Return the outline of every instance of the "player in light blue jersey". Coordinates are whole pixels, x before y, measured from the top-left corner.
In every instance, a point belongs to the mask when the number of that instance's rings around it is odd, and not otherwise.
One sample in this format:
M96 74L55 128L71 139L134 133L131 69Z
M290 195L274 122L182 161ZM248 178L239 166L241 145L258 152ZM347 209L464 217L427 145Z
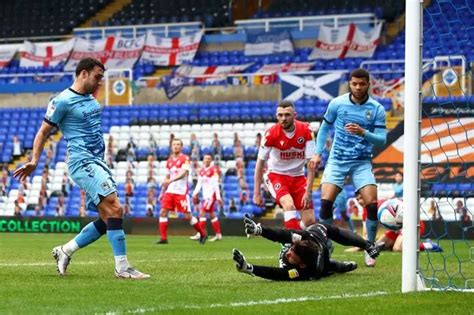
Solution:
M329 104L318 133L316 153L312 160L316 167L319 166L325 142L331 126L334 126L334 140L322 178L321 192L321 205L320 218L323 223L332 224L332 214L334 201L343 187L346 176L350 176L356 191L360 192L367 206L368 214L367 220L368 240L374 243L376 235L378 222L377 215L377 189L375 180L372 170L372 145L381 146L386 143L386 119L384 107L368 95L369 83L369 73L363 69L357 69L351 72L349 81L350 93L344 94L332 100ZM366 266L374 266L376 261L366 254L365 260Z
M151 277L131 267L128 261L126 253L125 235L123 229L123 208L117 196L116 185L104 160L104 142L101 127L101 116L102 108L92 94L101 86L105 68L98 60L91 58L85 58L80 61L76 68L76 78L72 86L62 92L50 101L44 120L35 137L31 161L16 170L13 175L21 181L35 170L47 139L54 126L59 128L67 141L68 161L68 167L72 178L86 193L87 199L86 204L88 209L98 209L99 218L85 226L77 236L65 244L54 248L52 253L57 263L57 268L59 275L64 276L73 254L79 249L87 246L106 234L111 245L115 259L115 275L119 278L143 279Z

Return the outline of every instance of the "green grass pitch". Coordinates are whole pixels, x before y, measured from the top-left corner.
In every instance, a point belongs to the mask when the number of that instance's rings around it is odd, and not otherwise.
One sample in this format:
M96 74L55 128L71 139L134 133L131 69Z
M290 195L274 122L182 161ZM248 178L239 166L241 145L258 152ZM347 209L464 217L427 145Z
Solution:
M138 269L151 274L152 278L146 281L135 281L115 279L113 272L113 258L106 237L75 254L66 277L58 277L50 252L53 247L70 239L72 235L56 234L0 234L0 314L151 314L155 313L178 314L266 314L270 313L285 314L474 314L474 294L455 292L427 292L401 295L401 255L397 253L383 252L374 269L363 266L363 253L345 253L342 246L336 247L333 257L337 259L357 261L359 268L350 274L332 276L319 281L303 282L273 282L236 272L231 257L231 248L239 248L251 263L276 265L280 245L259 238L225 237L223 241L201 245L184 237L171 237L168 245L155 245L156 236L128 236L129 259Z

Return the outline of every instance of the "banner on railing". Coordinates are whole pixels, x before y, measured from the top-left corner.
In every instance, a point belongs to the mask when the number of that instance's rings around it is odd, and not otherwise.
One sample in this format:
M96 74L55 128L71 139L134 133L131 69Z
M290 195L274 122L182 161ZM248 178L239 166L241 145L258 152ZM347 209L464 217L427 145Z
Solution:
M145 42L145 36L133 38L126 38L118 36L111 36L105 39L95 40L89 40L81 38L77 38L77 39L70 57L65 67L65 71L74 71L80 60L87 57L95 58L101 61L107 69L132 68L136 61L140 58Z
M293 44L291 38L290 33L285 31L286 32L278 32L258 34L247 34L247 40L245 46L245 56L267 55L272 54L280 54L284 53L293 54L294 52Z
M148 34L146 40L141 59L143 61L150 62L159 66L173 66L180 65L183 63L192 61L199 47L200 42L204 32L199 32L189 36L171 38L167 38L151 34Z
M58 45L53 45L35 44L28 41L25 41L20 49L20 67L53 67L67 60L74 45L76 39L70 39Z
M285 72L305 72L310 70L315 64L315 62L308 62L304 63L286 63L272 64L268 64L264 65L255 72L257 73L262 73L271 74Z
M319 36L312 52L308 58L309 60L320 59L331 59L351 57L357 57L372 58L376 48L380 41L380 35L382 27L382 23L378 23L370 32L364 32L354 24L334 28L322 25L319 31Z
M244 71L254 63L249 63L247 64L237 65L215 66L192 66L184 65L179 67L176 71L177 74L183 76L200 78L204 80L208 77L207 80L214 79L213 76L217 77L219 75L223 75L233 73L239 73ZM227 79L223 77L222 79Z
M12 59L15 54L17 50L16 48L2 47L0 45L0 68L2 68L8 65Z
M342 72L336 72L338 71L325 74L287 74L283 73L279 75L281 83L281 96L283 100L295 101L303 97L313 97L325 100L330 100L338 96Z

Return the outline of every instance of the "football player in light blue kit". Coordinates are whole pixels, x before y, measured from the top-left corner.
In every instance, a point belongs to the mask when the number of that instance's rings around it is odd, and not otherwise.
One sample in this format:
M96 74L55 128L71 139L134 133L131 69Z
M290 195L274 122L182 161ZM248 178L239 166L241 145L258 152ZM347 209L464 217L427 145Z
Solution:
M22 180L32 173L36 168L46 141L53 127L59 127L67 142L68 160L68 166L70 174L75 183L85 190L87 195L87 209L97 209L99 213L99 218L85 226L77 236L64 245L55 247L52 252L53 256L56 260L59 275L64 276L73 254L79 249L87 246L106 234L112 248L115 260L115 275L119 278L143 279L151 277L131 267L128 261L126 253L125 235L122 227L123 219L123 208L117 196L116 186L111 173L104 160L104 141L101 126L101 116L102 108L92 94L101 86L105 70L103 64L92 58L85 58L80 61L76 68L76 78L72 86L62 92L50 102L43 122L34 139L32 159L14 172L14 176Z
M360 192L367 206L368 214L366 223L369 242L375 242L378 222L377 213L377 189L375 180L372 170L372 145L383 146L386 142L386 117L384 107L368 95L369 83L369 73L363 69L357 69L351 72L349 84L350 92L333 99L329 104L318 133L316 153L312 160L316 168L319 165L325 142L331 126L335 129L333 143L323 175L321 189L321 205L320 218L322 223L331 224L333 216L332 214L334 201L343 187L346 176L350 176L355 189ZM375 266L375 260L366 254L365 259L366 265L371 267Z

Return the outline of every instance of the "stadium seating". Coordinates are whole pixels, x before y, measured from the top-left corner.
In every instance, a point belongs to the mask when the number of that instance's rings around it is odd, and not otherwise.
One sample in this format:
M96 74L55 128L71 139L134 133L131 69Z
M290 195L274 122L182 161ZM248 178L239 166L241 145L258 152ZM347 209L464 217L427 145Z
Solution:
M320 2L304 0L274 0L268 9L258 13L255 18L285 17L300 16L323 15L348 14L363 13L376 13L377 16L390 22L392 21L404 11L404 2L393 0L389 1L363 0L353 1L355 0L338 0L327 2ZM292 10L288 10L288 8L295 8Z
M198 21L202 21L206 27L215 27L228 25L230 21L230 9L228 0L180 0L176 1L158 0L136 0L127 6L122 10L113 16L113 18L105 23L106 26L113 25L155 24L185 22Z
M15 1L6 1L2 2L0 25L0 38L11 38L41 36L65 35L70 33L73 28L85 21L112 0L39 0L35 1L21 0Z

